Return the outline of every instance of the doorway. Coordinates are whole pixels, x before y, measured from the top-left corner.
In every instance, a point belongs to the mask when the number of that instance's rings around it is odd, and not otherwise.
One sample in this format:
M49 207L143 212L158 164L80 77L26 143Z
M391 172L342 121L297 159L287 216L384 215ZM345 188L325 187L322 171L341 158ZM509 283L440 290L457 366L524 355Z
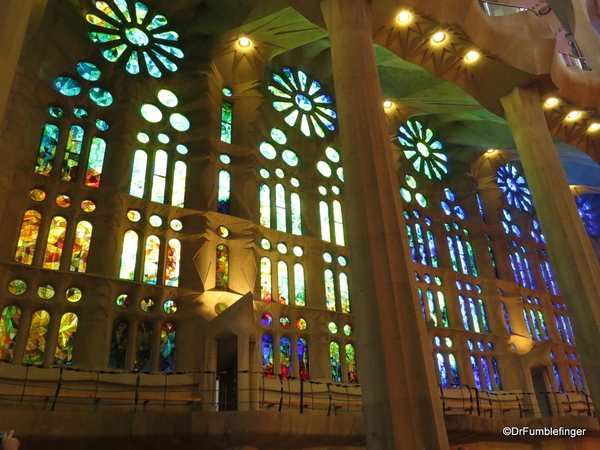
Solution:
M217 411L234 411L238 409L237 382L237 338L234 336L223 339L217 339L217 367L216 388Z
M531 375L534 388L534 391L538 406L540 411L541 417L552 417L552 410L550 405L550 401L547 390L545 379L545 369L531 369Z

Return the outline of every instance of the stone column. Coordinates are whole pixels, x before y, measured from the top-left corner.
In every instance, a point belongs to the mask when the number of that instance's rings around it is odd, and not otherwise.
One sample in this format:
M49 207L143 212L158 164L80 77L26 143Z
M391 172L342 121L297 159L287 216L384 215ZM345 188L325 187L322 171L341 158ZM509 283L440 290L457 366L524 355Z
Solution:
M448 449L442 408L424 322L421 317L410 259L403 208L386 122L372 39L370 2L366 0L322 0L321 7L330 39L344 168L346 176L347 220L347 233L353 277L351 296L356 317L358 370L361 376L368 448L381 450L404 449Z
M509 126L515 139L542 229L546 237L546 244L556 277L573 323L577 339L577 343L595 407L600 408L600 319L600 266L579 215L563 169L546 124L537 87L532 85L525 87L518 87L501 99Z

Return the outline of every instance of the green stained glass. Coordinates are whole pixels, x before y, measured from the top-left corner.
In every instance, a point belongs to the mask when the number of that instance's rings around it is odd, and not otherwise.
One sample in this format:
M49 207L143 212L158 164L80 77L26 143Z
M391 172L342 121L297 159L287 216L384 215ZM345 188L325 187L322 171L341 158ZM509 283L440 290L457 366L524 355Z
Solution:
M342 312L347 313L351 313L349 293L349 289L348 276L343 272L339 274L340 295L342 310Z
M171 108L177 106L179 102L179 101L177 97L172 91L165 89L161 89L160 91L159 89L157 96L159 100L163 105Z
M133 169L131 179L130 191L130 195L141 198L144 196L145 181L147 164L147 154L142 150L137 150L134 154L134 158Z
M135 4L135 8L136 20L139 25L141 25L146 17L149 10L147 6L144 4L140 2L136 2Z
M14 279L16 280L13 280L9 283L8 288L9 292L14 295L21 295L26 292L27 286L27 285L25 281L18 279Z
M140 71L139 53L135 50L133 50L130 56L126 65L126 69L129 73L134 74L134 75L139 73Z
M218 212L224 214L229 214L230 199L231 189L231 177L228 171L223 170L219 172L218 189Z
M76 68L79 75L86 80L91 81L96 81L100 79L102 75L102 73L99 68L95 65L91 63L87 62L79 62Z
M5 361L12 361L14 354L14 348L21 316L21 310L18 306L11 305L4 308L0 317L0 343L2 346L0 349L0 360Z
M294 281L295 303L296 306L305 306L306 304L305 274L304 269L302 265L297 262L294 266Z
M278 303L283 304L289 304L289 283L288 268L287 264L283 261L279 261L277 265L278 283Z
M272 265L269 258L263 257L260 264L261 294L261 299L264 301L272 301L272 278L271 269Z
M79 162L84 135L84 131L82 127L75 125L70 128L61 174L61 179L65 181L75 181Z
M116 5L123 15L128 22L131 22L131 17L128 5L126 0L113 0Z
M101 131L107 131L109 128L109 126L107 122L103 120L96 120L95 124L97 129Z
M356 364L354 345L350 344L345 344L346 362L346 366L348 374L348 379L349 383L358 383L358 380Z
M124 236L121 258L119 278L129 280L134 280L136 265L138 249L138 234L132 230L128 230Z
M87 268L87 264L90 247L93 228L90 222L84 221L80 221L77 226L74 239L73 248L70 266L70 271L85 273Z
M169 323L165 323L162 328L160 338L159 370L162 371L173 371L175 368L175 352L176 330L174 325Z
M150 141L150 137L145 133L141 132L137 134L137 138L139 142L143 143L147 143Z
M282 153L282 157L284 161L285 162L289 165L293 167L297 166L299 162L299 161L298 157L296 153L290 150L284 150Z
M59 137L59 129L56 125L48 124L44 128L44 130L40 145L36 164L35 173L43 175L49 176L52 169Z
M179 286L180 267L181 251L181 244L179 240L175 239L170 239L168 243L167 250L166 258L165 281L165 285L175 287Z
M328 325L328 330L333 334L337 334L338 330L337 324L334 323L336 322L330 322Z
M329 207L327 203L322 200L319 204L320 217L321 229L321 237L324 241L331 242L331 232L329 212Z
M152 181L151 200L160 203L164 203L164 199L166 186L166 181L168 161L168 154L163 150L158 150L155 154L155 161Z
M159 28L167 24L168 22L167 18L165 16L161 15L155 15L151 22L146 28L149 30L151 30Z
M78 118L82 119L88 117L88 113L85 109L81 108L74 108L73 110L73 114Z
M86 19L90 24L105 28L111 29L118 30L118 27L115 26L93 14L86 14Z
M166 32L160 33L154 35L154 38L163 39L173 41L178 41L179 37L178 33L177 33L173 31L168 31Z
M48 108L48 111L50 115L56 118L59 118L63 116L64 114L64 112L62 108L56 106L52 106Z
M221 119L221 141L231 144L232 142L232 125L233 105L228 102L222 102Z
M147 34L143 31L137 28L133 27L125 29L125 36L129 42L135 45L140 46L145 46L149 44L150 40Z
M340 349L339 344L335 342L330 342L330 363L331 367L332 381L337 382L342 382L342 374L340 354Z
M183 115L178 113L175 113L170 116L169 120L172 127L179 131L187 131L190 127L190 123L188 119Z
M156 43L156 46L168 53L178 58L182 58L184 57L184 53L179 49L175 47L166 45L160 43Z
M63 251L67 225L67 220L60 216L55 216L51 221L43 263L42 267L45 269L59 270Z
M38 310L33 314L29 331L29 334L27 343L23 357L23 363L25 364L42 365L44 359L46 343L46 337L48 330L50 320L50 316L48 312L44 310Z
M151 57L147 52L143 52L144 60L145 61L148 72L151 76L155 78L159 78L162 76L162 72L160 70L156 65L154 61Z
M115 62L119 60L119 59L128 47L127 44L123 44L101 51L104 58L111 62Z
M103 165L106 149L106 143L102 138L94 137L91 144L87 170L85 176L85 186L99 187L101 179Z
M292 233L296 235L302 235L302 212L300 196L296 193L292 193L290 197L291 219Z
M218 244L216 250L216 270L215 274L216 280L215 285L215 289L224 291L228 291L229 273L229 250L227 246L223 244Z
M274 141L278 144L283 145L287 143L287 137L285 133L281 130L277 128L274 128L270 130L270 135L273 140Z
M121 36L117 35L104 33L94 32L90 32L88 35L91 41L95 43L103 43L117 40L121 39Z
M57 91L63 95L68 96L76 96L80 94L82 89L81 84L76 80L72 78L68 77L58 77L54 82L54 86Z
M269 186L265 184L261 184L259 188L259 199L260 225L266 227L271 227L271 198L270 190Z
M275 201L276 210L275 208L276 216L276 228L278 231L287 232L286 209L286 195L285 188L282 184L278 183L275 187Z
M160 240L157 236L149 235L146 241L144 263L143 277L142 282L149 284L157 284L158 277L158 273L160 249Z
M70 312L65 314L61 317L54 358L54 364L71 364L73 359L73 353L78 324L78 318L76 314Z
M161 53L157 52L155 49L152 49L152 53L169 71L174 72L178 70L178 66L173 62Z
M172 200L171 202L173 206L184 207L185 203L186 180L187 174L187 168L186 164L182 161L176 161L174 169L173 181Z
M89 92L89 96L91 100L99 106L104 107L110 106L113 102L113 97L111 93L104 89L97 87L93 87Z
M325 285L325 292L326 308L332 311L336 311L335 285L333 272L329 269L326 269L324 273Z

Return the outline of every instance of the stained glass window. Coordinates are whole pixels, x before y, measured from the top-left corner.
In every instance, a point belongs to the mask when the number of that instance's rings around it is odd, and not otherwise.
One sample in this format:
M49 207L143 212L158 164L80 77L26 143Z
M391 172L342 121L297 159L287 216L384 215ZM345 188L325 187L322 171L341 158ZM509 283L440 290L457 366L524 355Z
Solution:
M492 383L488 366L487 361L484 357L479 358L481 362L482 372L483 372L485 381L486 387L488 391L492 391L493 389Z
M138 247L138 234L132 230L127 230L124 236L121 258L119 278L130 280L134 280L136 266Z
M555 324L560 337L562 342L564 343L568 343L567 342L565 338L558 315L554 314L555 320Z
M324 241L331 242L331 233L329 211L329 207L327 203L322 200L319 204L320 217L321 229L321 237Z
M119 318L114 321L111 342L109 363L109 367L114 368L125 368L128 339L128 323L124 318Z
M502 390L502 384L499 371L498 364L495 358L491 358L492 369L493 371L497 390Z
M442 179L443 175L448 173L447 163L448 157L439 151L443 148L442 142L434 140L434 134L432 130L424 127L419 121L408 120L405 125L400 127L397 137L400 143L406 157L412 164L415 170L422 173L430 179L434 177L438 179Z
M306 298L305 275L304 269L301 264L297 263L294 266L294 278L295 300L295 306L306 306Z
M286 215L286 198L285 188L282 184L278 183L275 187L276 213L276 227L278 231L287 232Z
M168 242L166 258L165 285L175 287L179 286L180 265L181 253L181 245L178 239L170 239Z
M348 383L358 383L357 368L356 364L355 351L353 344L346 344L345 347L346 359L346 363L348 375Z
M442 325L445 327L450 327L449 322L446 305L445 298L445 297L442 291L438 291L437 294L439 309L441 315Z
M288 268L287 264L283 261L278 261L277 267L278 281L278 303L283 304L289 304L289 283Z
M438 371L440 378L441 386L444 388L450 388L449 384L446 366L443 354L439 353L436 354L436 359Z
M231 144L232 142L232 123L233 107L231 103L227 102L223 102L221 112L221 141Z
M533 212L533 203L530 191L524 176L520 170L513 163L509 163L499 169L496 176L498 186L503 192L508 203L523 212Z
M23 363L27 364L42 365L44 359L46 343L46 336L48 331L50 320L50 316L48 312L44 310L38 310L33 314L29 331L29 335L23 359Z
M106 149L106 143L102 138L94 137L91 144L87 168L85 176L85 186L99 187L101 179L103 165Z
M481 379L480 376L479 369L476 358L474 356L470 356L471 366L472 368L475 385L476 389L482 389Z
M302 213L300 196L296 193L292 193L290 197L291 217L291 221L292 233L296 235L302 235Z
M88 221L80 221L76 229L70 268L70 270L76 272L86 272L89 252L93 227Z
M347 274L342 272L339 275L340 297L342 312L349 314L351 311L349 293L349 285L348 278Z
M165 323L161 329L160 342L159 371L173 371L175 368L175 353L176 329L174 325L170 323Z
M332 378L332 381L337 382L342 382L342 372L340 354L340 345L336 342L331 342L329 347L330 351L330 362Z
M432 291L428 289L426 292L427 303L429 308L430 318L433 322L435 326L438 326L437 309L434 297L434 295Z
M336 311L335 285L334 280L334 275L332 270L326 269L324 273L325 283L325 287L326 305L327 309L332 311Z
M505 303L503 302L501 302L503 313L505 324L507 328L508 333L511 334L513 333L512 330L509 317L508 311Z
M299 338L297 345L298 354L299 374L299 379L309 379L310 375L309 358L307 341L303 338Z
M14 260L19 263L30 265L32 265L41 221L41 214L37 211L33 210L29 210L24 213L18 242Z
M136 150L134 154L133 170L131 178L130 195L141 198L144 196L145 185L146 177L147 159L147 154L142 150Z
M216 250L216 278L215 289L224 291L228 290L229 272L229 250L227 246L223 244L218 244Z
M337 200L333 200L333 214L335 234L335 240L337 245L345 245L344 230L342 210L341 203Z
M43 264L44 269L59 270L62 256L67 225L66 219L60 216L55 216L51 222Z
M75 125L70 128L64 156L63 165L61 172L61 180L68 181L75 181L79 163L84 136L84 131L82 127L78 125Z
M142 282L150 284L157 284L160 249L160 239L153 235L149 235L146 241L144 264L143 278Z
M160 203L164 203L166 185L166 181L168 161L168 154L163 150L158 150L155 154L155 158L153 176L151 195L151 200Z
M182 161L176 161L175 163L173 175L173 182L172 184L173 188L171 198L172 198L171 205L178 207L184 207L185 203L186 181L187 172L187 168L186 164Z
M14 354L14 348L21 316L21 310L18 306L12 305L4 308L0 317L0 343L2 346L0 356L0 360L5 361L12 361Z
M269 335L263 335L262 340L261 355L262 353L262 369L263 373L272 376L274 373L274 353L273 338Z
M558 368L556 364L553 364L552 366L555 378L558 391L558 392L562 393L564 392L562 383L560 375Z
M280 340L280 355L281 375L286 378L293 376L292 369L292 360L291 343L288 337L282 337Z
M271 227L271 205L270 190L269 186L265 184L261 184L259 188L259 199L260 225L266 227Z
M139 324L138 329L136 343L137 346L136 351L134 365L134 370L149 372L151 368L152 341L153 325L148 322L143 322Z
M44 129L40 144L39 151L36 163L35 173L47 176L49 176L52 170L59 138L59 129L56 125L50 124L46 124Z
M466 304L464 297L461 295L459 295L459 302L462 320L463 322L464 329L470 331L470 326L469 321Z
M221 170L219 173L218 190L218 212L224 214L229 214L230 208L231 179L229 172L225 170Z
M452 387L456 388L460 387L460 380L457 362L455 357L453 354L449 354L448 357L449 364L450 368L450 371L452 375Z
M487 318L487 316L484 303L482 299L478 299L479 311L480 311L481 319L483 326L483 328L486 333L490 333L490 330Z
M68 312L61 317L55 353L54 364L72 364L73 352L78 324L78 318L76 314Z
M261 299L264 301L272 301L272 268L271 260L266 257L262 257L260 266L261 272Z
M454 241L452 237L448 236L447 237L447 242L453 270L457 272L460 271L458 263L458 260L454 245Z
M432 267L439 267L439 264L437 254L437 250L434 236L432 232L428 230L426 233L428 246L429 248L429 253Z

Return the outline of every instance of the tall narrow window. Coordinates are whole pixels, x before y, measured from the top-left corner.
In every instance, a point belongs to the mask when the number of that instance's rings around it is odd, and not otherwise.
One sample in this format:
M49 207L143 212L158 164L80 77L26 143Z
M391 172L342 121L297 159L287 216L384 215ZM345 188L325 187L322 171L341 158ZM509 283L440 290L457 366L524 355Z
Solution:
M437 294L439 309L441 315L442 325L445 327L449 327L449 322L446 305L445 298L445 297L442 291L438 291Z
M439 353L436 354L436 359L441 386L444 388L449 388L448 376L447 373L446 366L443 354Z
M534 334L533 334L532 330L527 313L527 309L523 309L523 312L525 323L531 339L534 340L535 338Z
M358 379L356 363L355 352L354 346L351 344L346 344L345 347L346 359L346 363L348 375L348 383L358 383Z
M106 149L106 143L102 138L94 137L91 144L87 168L85 176L85 186L99 187L100 185Z
M84 136L84 131L82 127L77 125L75 125L70 128L61 173L61 180L68 181L76 181L79 162Z
M151 200L160 203L164 203L165 195L168 160L168 154L163 150L158 150L155 154L155 158L153 176L151 195Z
M555 324L560 337L562 342L564 343L568 343L567 342L564 335L560 321L557 314L554 315L555 319Z
M134 158L130 189L130 195L141 198L143 198L145 189L146 175L147 163L148 158L146 153L142 150L136 150L134 154Z
M467 310L465 298L461 295L459 295L459 303L463 325L465 329L466 330L470 331L470 327Z
M482 389L481 379L480 376L479 369L476 358L474 356L470 356L471 366L472 368L475 385L476 389Z
M464 245L462 240L460 236L456 236L456 246L458 251L459 259L462 271L465 274L469 274L468 262L467 261Z
M569 345L573 345L573 341L569 332L568 324L567 324L565 316L559 316L561 317L561 321L563 326L563 330L565 334L567 341L567 342Z
M138 250L138 234L132 230L128 230L124 236L122 253L121 257L119 278L129 280L133 280L135 276L136 263Z
M270 188L265 184L261 184L259 190L259 201L260 225L266 227L271 227L271 207Z
M93 227L88 221L80 221L76 229L70 268L70 271L86 273L89 252Z
M434 267L439 267L439 263L437 254L437 250L434 236L432 232L428 230L426 233L429 250L430 257L431 261L431 265Z
M185 203L186 178L187 174L187 168L186 164L182 161L176 161L174 168L172 188L172 192L171 199L172 197L171 205L178 207L184 207Z
M460 380L457 362L455 356L452 354L448 354L448 358L450 369L452 376L452 387L456 388L460 387Z
M262 257L260 266L261 270L261 299L264 301L272 301L272 267L271 260L266 257Z
M334 275L332 270L326 269L324 273L325 283L325 287L326 305L327 309L332 311L336 311L335 285L334 280Z
M429 262L425 244L425 241L421 225L419 223L415 223L414 226L415 231L418 245L418 251L420 258L420 263L427 266Z
M109 362L109 367L114 368L125 368L126 357L128 342L128 331L129 324L124 318L119 318L114 321L111 342Z
M230 144L232 143L232 123L233 107L231 103L227 102L222 102L221 119L221 141Z
M540 331L540 329L535 313L533 310L529 310L530 315L532 324L534 328L536 336L538 341L542 341L542 335Z
M351 310L350 305L349 290L348 275L342 272L339 276L340 294L340 299L342 308L342 312L350 314Z
M293 376L292 369L292 361L291 344L290 340L286 337L282 337L280 340L280 357L281 375L286 378Z
M68 312L61 317L55 353L54 364L72 364L73 352L75 341L75 337L78 326L78 318L76 314Z
M292 193L290 197L291 215L291 219L292 233L296 235L302 235L302 222L301 203L300 196L296 193Z
M558 368L556 364L553 364L552 366L556 382L557 388L559 393L563 393L564 392L562 383Z
M456 253L453 240L451 236L447 236L447 242L453 270L457 272L460 271L458 263L458 259Z
M478 271L473 247L471 243L467 241L466 244L469 261L471 270L471 274L474 276L478 276Z
M47 124L44 128L43 134L36 163L35 173L47 176L49 176L53 167L59 136L59 128L55 125L51 124Z
M56 216L52 219L51 223L44 257L43 268L54 270L59 270L63 251L67 225L66 219L60 216Z
M175 367L175 351L176 329L174 325L170 323L165 323L162 327L161 331L160 342L159 369L161 371L173 371Z
M491 362L495 380L497 390L502 390L502 384L499 371L498 364L495 358L491 358Z
M302 265L297 262L294 266L294 277L295 299L295 306L306 306L306 299L305 276L304 269Z
M435 301L433 292L430 289L426 290L427 303L429 308L430 318L433 322L435 326L438 326L437 309Z
M496 278L500 278L499 276L498 269L495 257L493 250L490 246L488 246L488 250L492 265Z
M262 356L262 369L263 373L272 376L274 373L274 359L273 338L269 335L263 335L262 340L261 352Z
M218 212L224 214L229 214L230 210L231 177L229 172L225 170L221 170L219 173L218 188Z
M144 264L143 278L142 282L150 284L157 284L158 278L158 273L160 249L160 239L153 235L149 235L146 241Z
M469 298L469 303L472 322L473 324L473 328L475 332L479 333L482 331L481 330L477 313L477 307L473 298Z
M487 316L484 303L482 299L478 299L478 303L482 322L483 326L485 332L489 334L490 332L489 324L488 323Z
M299 338L297 345L298 353L299 375L299 379L309 379L310 377L309 359L308 352L308 348L307 341L303 338Z
M418 262L414 236L413 231L411 226L407 224L406 227L408 240L411 251L411 255L413 262Z
M542 330L546 339L550 339L550 338L546 324L542 311L537 310L539 311L537 311L538 318L542 328Z
M229 250L227 246L223 244L218 244L216 250L216 276L215 289L224 291L228 290L229 270Z
M337 245L345 246L344 230L343 217L341 203L337 200L333 200L333 214L335 234L335 240Z
M0 317L0 343L2 346L0 349L0 360L5 361L12 361L14 354L14 348L21 316L21 309L17 306L11 305L4 308Z
M39 232L39 229L41 221L41 214L37 211L33 210L29 210L25 212L22 223L18 242L14 260L19 263L30 265L32 264Z
M329 207L327 203L322 200L319 204L320 217L321 235L322 240L329 242L331 242L331 233L329 213Z
M331 342L329 348L330 346L330 361L331 369L332 381L337 382L342 382L342 374L340 354L340 345L336 342Z
M180 265L181 253L181 245L178 239L170 239L168 243L167 250L166 258L165 281L165 285L175 287L179 286Z
M23 363L27 364L42 365L44 359L46 343L46 336L48 331L50 320L50 316L48 312L44 310L38 310L33 314L29 331L29 335L23 359Z
M509 317L508 311L505 303L503 302L501 302L503 313L504 318L506 327L509 334L512 334L512 330Z
M139 324L138 328L136 344L136 352L134 366L134 370L139 371L149 372L151 368L152 339L153 325L148 322L143 322Z
M286 195L285 188L282 184L278 183L275 187L276 213L276 228L278 231L287 232L286 215Z
M278 289L278 303L283 304L289 304L289 283L288 268L287 264L283 261L278 261L277 267Z

